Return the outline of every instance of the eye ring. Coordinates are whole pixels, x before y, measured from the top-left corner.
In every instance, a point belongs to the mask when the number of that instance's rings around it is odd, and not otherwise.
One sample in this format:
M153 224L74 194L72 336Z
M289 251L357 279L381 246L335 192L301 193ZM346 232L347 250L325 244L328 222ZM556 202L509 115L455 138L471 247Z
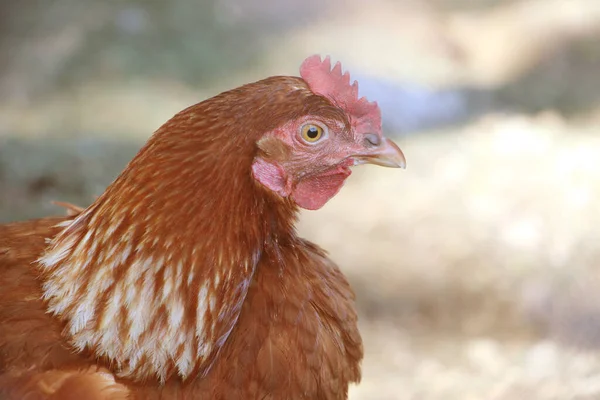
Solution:
M308 123L301 126L300 131L300 135L303 141L309 144L314 144L325 138L327 135L327 130L323 127L314 123Z

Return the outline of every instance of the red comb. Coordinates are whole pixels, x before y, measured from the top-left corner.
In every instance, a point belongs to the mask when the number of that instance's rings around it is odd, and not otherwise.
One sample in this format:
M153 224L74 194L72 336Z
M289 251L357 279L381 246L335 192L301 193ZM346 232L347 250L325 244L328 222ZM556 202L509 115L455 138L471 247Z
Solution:
M364 97L358 99L358 83L355 81L350 85L350 76L348 72L342 73L341 63L337 61L332 71L330 57L328 56L322 61L320 55L313 55L304 60L300 68L300 74L314 93L325 97L344 110L348 113L355 130L360 134L371 133L381 134L381 112L376 102L370 102Z

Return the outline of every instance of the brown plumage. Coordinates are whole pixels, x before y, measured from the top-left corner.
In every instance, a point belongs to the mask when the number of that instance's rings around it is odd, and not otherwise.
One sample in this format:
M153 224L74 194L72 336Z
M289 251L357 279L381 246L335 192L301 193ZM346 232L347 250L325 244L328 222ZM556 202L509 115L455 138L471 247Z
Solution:
M69 216L9 224L0 228L0 398L14 399L178 399L345 399L349 383L360 381L360 363L363 354L352 290L336 265L317 246L298 237L293 228L298 207L318 209L338 191L350 173L349 166L367 162L389 166L404 166L404 157L394 143L382 137L378 106L357 97L357 88L337 64L331 72L330 61L311 56L301 67L301 77L273 77L226 92L182 111L160 128L107 190L87 209L69 206Z

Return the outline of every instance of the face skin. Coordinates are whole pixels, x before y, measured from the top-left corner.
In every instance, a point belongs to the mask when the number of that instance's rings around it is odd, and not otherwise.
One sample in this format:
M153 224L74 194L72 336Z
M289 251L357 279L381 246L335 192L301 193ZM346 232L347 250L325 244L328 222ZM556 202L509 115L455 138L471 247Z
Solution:
M392 141L375 133L358 134L339 119L310 116L305 116L291 121L267 134L257 143L260 151L253 164L252 168L254 177L264 186L283 197L290 196L302 208L314 210L320 208L340 190L346 178L351 174L350 166L367 163L391 167L405 167L405 159L401 151Z

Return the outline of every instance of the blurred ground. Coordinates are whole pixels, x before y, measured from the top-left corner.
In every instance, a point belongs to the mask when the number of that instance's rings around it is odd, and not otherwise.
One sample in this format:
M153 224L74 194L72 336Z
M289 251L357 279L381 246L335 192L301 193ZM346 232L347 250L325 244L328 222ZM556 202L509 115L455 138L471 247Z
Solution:
M327 249L349 277L357 293L366 350L363 383L351 390L353 399L499 399L600 399L600 283L598 272L600 229L600 170L595 159L600 152L600 3L595 0L455 0L355 1L208 1L199 6L190 0L105 2L57 0L50 3L30 1L0 4L0 51L10 56L0 59L0 222L64 212L49 203L54 199L88 205L116 176L153 130L182 108L231 87L272 74L296 74L301 59L312 53L330 54L360 79L361 90L381 102L388 131L396 136L407 157L408 170L400 172L367 167L357 169L341 193L320 211L303 213L300 231Z

